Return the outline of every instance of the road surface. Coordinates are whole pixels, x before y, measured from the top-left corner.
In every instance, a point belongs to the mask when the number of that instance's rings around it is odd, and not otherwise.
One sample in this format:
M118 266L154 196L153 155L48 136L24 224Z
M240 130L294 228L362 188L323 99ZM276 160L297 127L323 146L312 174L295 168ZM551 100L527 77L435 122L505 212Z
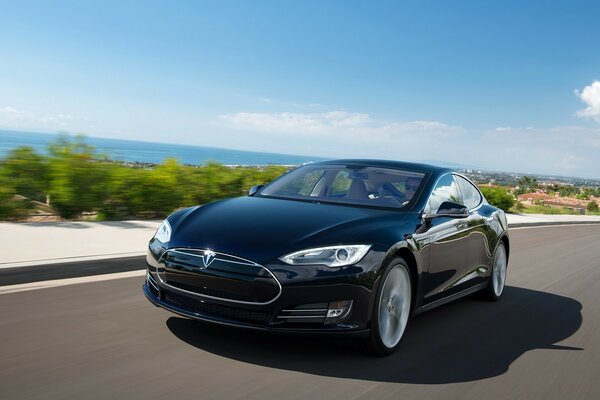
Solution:
M371 358L361 353L360 342L331 338L286 337L213 326L184 319L149 304L141 292L142 277L108 280L0 295L0 399L11 399L238 399L600 399L600 225L511 229L511 255L505 292L499 303L487 303L471 297L449 304L411 320L399 351L387 358Z

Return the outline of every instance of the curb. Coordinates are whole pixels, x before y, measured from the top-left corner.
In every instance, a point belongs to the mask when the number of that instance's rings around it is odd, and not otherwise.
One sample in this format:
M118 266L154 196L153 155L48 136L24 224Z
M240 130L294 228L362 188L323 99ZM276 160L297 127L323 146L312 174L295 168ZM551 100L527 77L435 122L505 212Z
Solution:
M101 260L105 260L119 258L132 257L145 256L147 252L144 251L140 252L129 252L106 254L87 256L78 256L62 258L35 260L14 262L0 263L0 270L12 268L30 267L57 264L63 264L94 261Z
M49 264L0 269L0 286L4 286L43 281L99 275L140 270L146 268L146 256L141 256L112 258Z

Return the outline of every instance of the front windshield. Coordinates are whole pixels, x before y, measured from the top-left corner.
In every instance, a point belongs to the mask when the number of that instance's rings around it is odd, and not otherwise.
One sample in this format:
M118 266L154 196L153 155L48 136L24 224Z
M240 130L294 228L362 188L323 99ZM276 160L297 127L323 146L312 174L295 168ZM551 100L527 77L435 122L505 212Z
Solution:
M313 165L306 165L294 170L275 181L258 193L262 196L314 201L321 201L372 206L401 208L407 205L414 197L423 180L424 174L419 172L369 166L339 165L330 165L317 164Z

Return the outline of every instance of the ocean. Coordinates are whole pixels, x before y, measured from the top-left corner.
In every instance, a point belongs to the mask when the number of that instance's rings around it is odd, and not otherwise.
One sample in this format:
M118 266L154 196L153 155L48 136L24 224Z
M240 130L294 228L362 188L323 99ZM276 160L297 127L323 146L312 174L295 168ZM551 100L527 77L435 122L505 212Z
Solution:
M185 164L200 165L210 161L215 161L227 165L297 165L309 162L319 161L324 159L316 157L245 151L187 145L158 143L115 139L111 139L86 136L86 143L95 147L99 153L107 155L110 160L149 163L161 163L167 158L175 158L180 162ZM20 146L29 146L41 154L47 154L47 145L57 138L59 134L53 134L5 130L0 130L0 158L4 157L10 150Z

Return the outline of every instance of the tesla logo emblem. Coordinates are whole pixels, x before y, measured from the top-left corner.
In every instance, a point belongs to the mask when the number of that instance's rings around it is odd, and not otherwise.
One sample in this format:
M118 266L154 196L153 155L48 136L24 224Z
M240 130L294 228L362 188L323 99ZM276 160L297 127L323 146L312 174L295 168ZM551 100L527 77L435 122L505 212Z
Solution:
M205 269L206 267L207 269L214 260L216 255L213 251L207 250L205 250L203 255L202 258Z

